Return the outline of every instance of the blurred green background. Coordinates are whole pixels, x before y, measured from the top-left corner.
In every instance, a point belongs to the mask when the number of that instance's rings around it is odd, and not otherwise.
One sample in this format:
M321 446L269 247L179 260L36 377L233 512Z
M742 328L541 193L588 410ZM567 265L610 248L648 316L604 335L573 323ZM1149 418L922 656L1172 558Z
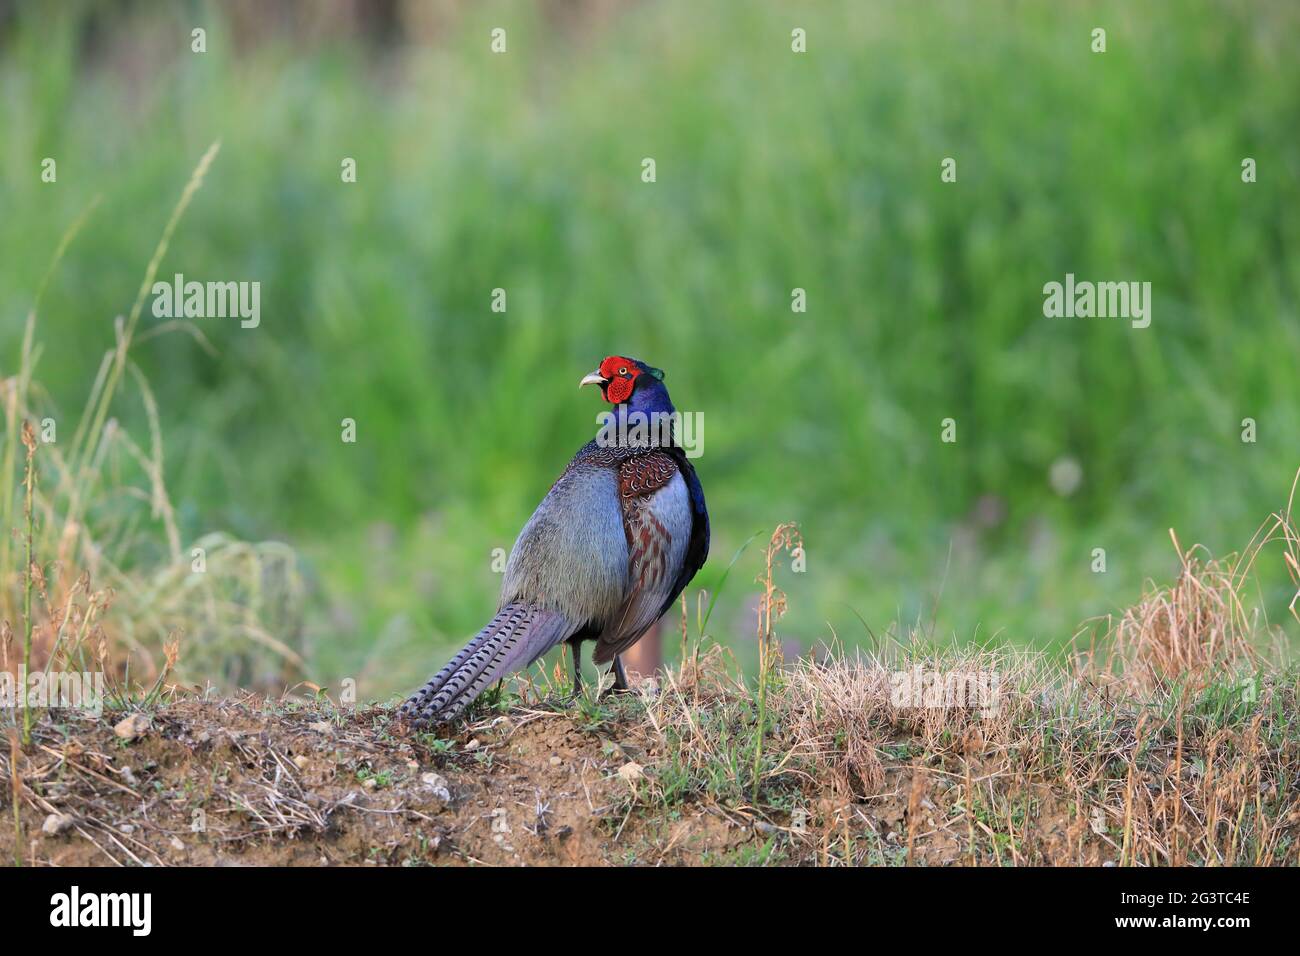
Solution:
M1290 2L907 3L643 2L412 3L0 3L0 373L14 374L24 318L60 237L96 194L104 199L60 266L37 316L42 401L52 415L74 421L186 178L212 140L223 148L162 263L161 278L261 281L261 327L197 319L217 354L176 332L139 341L132 352L159 399L168 482L186 542L213 530L293 545L311 584L303 634L313 680L359 677L364 695L409 689L489 617L501 579L491 568L574 451L594 433L599 399L574 387L605 353L631 354L663 368L678 408L704 413L704 456L697 461L713 520L713 556L695 584L710 588L753 532L797 520L807 543L807 572L780 576L791 607L779 630L792 648L923 622L941 636L1063 646L1083 619L1120 608L1178 568L1168 529L1219 554L1238 550L1286 496L1300 459L1300 404L1296 399L1300 270L1300 7ZM1042 286L1065 277L1152 282L1153 322L1044 318ZM757 543L738 560L709 629L751 660ZM1280 624L1289 598L1279 560L1262 564L1265 604ZM124 390L112 410L130 432L148 430L139 396ZM142 567L165 558L162 542L131 551ZM507 30L507 53L489 51L491 28ZM357 444L340 442L342 418L357 420ZM40 181L42 158L57 159L57 183ZM1258 183L1241 182L1242 158L1258 162ZM940 182L943 158L957 160L957 183ZM656 159L657 183L641 182L642 158ZM357 183L340 181L344 157L357 160ZM807 290L807 313L790 311L794 287ZM490 311L495 287L507 289L508 312ZM793 28L806 30L807 54L790 51ZM1093 548L1106 548L1107 573L1092 573ZM1106 53L1091 52L1093 28L1107 29ZM946 417L957 420L957 443L939 441ZM193 28L205 28L207 53L191 52ZM1258 422L1258 442L1240 440L1245 417ZM1051 483L1075 464L1081 481Z

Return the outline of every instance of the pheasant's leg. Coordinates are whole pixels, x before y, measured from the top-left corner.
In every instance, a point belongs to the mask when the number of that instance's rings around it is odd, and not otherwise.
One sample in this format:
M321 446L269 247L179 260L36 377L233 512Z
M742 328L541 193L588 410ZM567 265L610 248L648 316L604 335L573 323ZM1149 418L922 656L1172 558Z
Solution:
M614 677L614 682L612 686L605 691L601 696L603 697L613 693L624 692L628 691L628 685L625 671L621 660L621 656L616 655L613 659L611 671L612 670Z
M572 653L573 677L573 687L572 696L576 699L581 693L582 686L581 665L581 641L571 641L568 645Z

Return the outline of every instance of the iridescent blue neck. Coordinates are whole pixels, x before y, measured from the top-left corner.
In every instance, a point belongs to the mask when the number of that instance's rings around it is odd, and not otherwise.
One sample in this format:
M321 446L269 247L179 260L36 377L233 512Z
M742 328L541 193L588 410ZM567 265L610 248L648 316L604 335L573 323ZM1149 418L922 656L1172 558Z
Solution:
M675 410L666 387L663 382L648 375L639 376L636 388L627 404L629 411L651 415L657 413L673 414Z
M675 421L675 410L666 388L661 381L644 376L650 381L638 384L628 402L614 407L610 413L613 419L605 419L598 439L610 444L633 447L662 447L676 444Z

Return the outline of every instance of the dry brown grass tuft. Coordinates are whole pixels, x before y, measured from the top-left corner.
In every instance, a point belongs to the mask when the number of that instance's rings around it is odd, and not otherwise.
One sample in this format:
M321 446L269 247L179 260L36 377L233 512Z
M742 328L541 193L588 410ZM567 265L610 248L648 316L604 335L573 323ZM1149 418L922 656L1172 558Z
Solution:
M1300 474L1297 470L1285 508L1272 514L1259 528L1240 556L1213 559L1200 544L1183 550L1173 529L1169 533L1181 566L1175 582L1161 587L1149 581L1141 600L1118 616L1087 622L1075 637L1101 637L1080 655L1084 672L1096 680L1120 680L1134 693L1146 693L1180 683L1195 689L1228 675L1253 674L1270 661L1285 659L1281 633L1263 625L1261 611L1249 608L1245 595L1255 566L1269 545L1280 542L1284 566L1296 591L1287 609L1300 622L1300 531L1292 514Z
M1089 662L1095 674L1123 681L1134 692L1143 693L1181 683L1198 688L1226 673L1254 670L1259 660L1255 642L1258 626L1255 616L1247 611L1241 597L1245 574L1258 549L1247 550L1245 558L1212 559L1199 546L1183 551L1172 529L1170 535L1180 560L1180 572L1173 584L1162 586L1149 582L1141 600L1118 618L1106 617L1103 630L1107 638L1104 655L1091 654Z
M810 758L819 776L839 796L864 798L876 793L884 782L884 770L878 753L884 741L882 723L890 705L890 677L881 666L869 664L861 658L833 662L829 667L804 661L794 667L789 675L782 701L782 710L787 715L792 750Z

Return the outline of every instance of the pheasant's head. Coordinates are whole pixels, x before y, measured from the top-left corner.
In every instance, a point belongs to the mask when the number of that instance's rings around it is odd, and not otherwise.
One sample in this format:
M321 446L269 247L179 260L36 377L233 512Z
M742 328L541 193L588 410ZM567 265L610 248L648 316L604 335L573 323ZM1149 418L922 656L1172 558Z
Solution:
M583 378L580 383L580 387L592 384L600 385L602 397L612 405L628 404L634 394L650 398L652 392L657 399L659 392L666 401L667 395L663 382L664 372L637 360L619 356L608 356L602 361L597 369Z

